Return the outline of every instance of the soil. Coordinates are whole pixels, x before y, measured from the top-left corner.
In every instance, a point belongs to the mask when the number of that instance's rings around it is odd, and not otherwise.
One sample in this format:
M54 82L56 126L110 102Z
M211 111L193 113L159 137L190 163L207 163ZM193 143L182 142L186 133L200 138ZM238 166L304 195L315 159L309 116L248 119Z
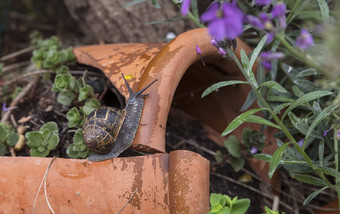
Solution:
M181 149L191 150L207 158L211 163L210 192L226 194L232 197L247 198L251 199L251 207L247 213L257 214L262 212L264 206L272 207L273 201L268 195L272 196L272 189L270 185L257 177L255 173L247 164L241 171L235 172L228 162L227 150L219 145L208 137L208 132L200 122L188 116L186 120L176 120L176 115L184 113L172 107L167 125L166 140L166 152ZM7 1L13 4L0 6L1 10L5 12L0 26L4 26L0 31L1 35L0 46L0 56L5 56L13 52L29 47L30 43L29 34L35 30L41 31L45 38L56 34L66 46L73 45L88 44L89 40L78 28L76 23L71 18L64 4L57 0L47 1L14 1ZM10 120L12 124L24 117L30 116L32 118L25 124L29 127L27 131L37 130L44 124L50 121L54 121L58 124L61 144L49 156L67 157L66 149L72 141L75 130L67 127L66 114L71 107L64 106L56 102L56 93L51 91L53 75L50 80L40 80L39 84L19 103ZM310 206L303 207L302 202L307 195L315 190L312 186L302 184L289 178L286 172L282 170L278 176L281 182L279 186L280 210L284 210L288 213L312 213L312 207L318 207L335 198L334 192L328 192L312 202ZM72 73L77 77L81 77L84 71L88 69L88 81L95 89L95 93L102 97L102 104L122 108L116 95L116 91L99 70L78 64L71 68ZM28 52L5 61L4 66L12 65L29 60L32 53ZM217 150L221 151L225 158L223 164L217 164L214 155ZM10 85L11 91L20 86L24 86L28 81L18 81ZM29 156L29 149L26 145L23 150L16 152L16 156ZM129 150L122 154L122 156L142 155L140 153ZM28 66L24 66L10 72L19 73L25 70ZM249 177L247 181L241 181L245 177ZM12 155L9 151L7 155Z

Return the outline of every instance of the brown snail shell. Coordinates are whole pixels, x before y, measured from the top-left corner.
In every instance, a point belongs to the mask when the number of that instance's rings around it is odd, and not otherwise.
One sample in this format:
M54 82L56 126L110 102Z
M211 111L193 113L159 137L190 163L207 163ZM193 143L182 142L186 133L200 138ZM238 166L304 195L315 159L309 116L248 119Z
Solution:
M84 141L88 148L92 151L99 154L105 154L111 151L117 138L119 132L125 119L126 113L126 109L120 110L116 108L106 107L101 107L91 112L88 116L83 126L83 132L82 130Z

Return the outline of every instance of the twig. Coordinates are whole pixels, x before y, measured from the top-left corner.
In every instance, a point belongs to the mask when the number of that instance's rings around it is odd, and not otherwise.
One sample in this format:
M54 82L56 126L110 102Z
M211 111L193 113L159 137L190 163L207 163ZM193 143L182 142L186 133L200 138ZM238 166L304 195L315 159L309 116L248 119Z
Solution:
M13 64L6 66L5 65L2 69L3 74L7 73L9 71L22 67L29 65L32 62L28 61L23 61L25 62L21 62Z
M37 75L49 73L54 73L54 71L50 70L37 70L39 71L30 72L26 74L22 75L18 77L5 82L6 83L0 84L0 86L5 86L11 84L27 77L29 77L33 75Z
M273 203L272 208L273 209L271 210L278 211L280 199L278 195L274 195Z
M38 83L40 79L40 75L36 75L38 76L35 76L34 80L30 82L29 83L18 95L14 98L9 107L13 107L17 105L22 98L24 98L25 95ZM7 121L12 111L13 110L8 110L3 116L1 120L1 122L3 122Z
M3 61L7 60L11 58L13 58L22 54L24 54L33 50L35 48L31 47L27 47L27 48L17 51L7 55L0 58L0 62Z
M138 189L137 187L134 192L130 198L124 206L117 212L115 213L118 214L124 209L134 196L136 193Z
M51 169L52 164L56 158L57 157L53 157L47 168L45 173L41 182L35 198L33 206L33 214L35 213L35 209L36 201L40 191L43 184L44 182L45 193L45 197L48 205L52 213L55 214L55 213L51 207L49 202L47 198L46 184L46 180L50 167Z
M15 152L14 147L10 147L11 158L12 157L16 157L16 153Z

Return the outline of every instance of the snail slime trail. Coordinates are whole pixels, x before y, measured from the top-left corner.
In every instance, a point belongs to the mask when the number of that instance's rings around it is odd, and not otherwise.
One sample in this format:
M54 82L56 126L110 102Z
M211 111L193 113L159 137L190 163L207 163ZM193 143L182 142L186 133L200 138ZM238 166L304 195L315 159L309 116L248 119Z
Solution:
M101 161L117 157L124 151L131 146L136 134L139 124L144 104L145 95L141 94L154 83L158 80L156 79L147 86L138 92L134 93L128 84L123 74L122 75L129 92L129 97L125 109L121 110L116 108L108 107L101 107L91 112L86 119L82 129L83 138L85 143L94 154L91 154L87 159L91 161Z

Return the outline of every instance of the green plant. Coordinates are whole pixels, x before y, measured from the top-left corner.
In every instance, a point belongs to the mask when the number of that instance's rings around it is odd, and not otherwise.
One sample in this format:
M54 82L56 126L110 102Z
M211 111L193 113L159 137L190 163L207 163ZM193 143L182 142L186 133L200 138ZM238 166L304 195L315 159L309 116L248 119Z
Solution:
M232 135L233 136L230 136L225 140L224 145L230 155L229 157L229 161L231 165L236 172L243 168L245 161L242 157L241 154L240 143L237 137ZM215 158L218 164L223 162L223 156L220 150L219 149L216 153Z
M57 124L54 122L49 122L47 123L41 127L39 131L31 131L26 133L25 136L27 140L27 144L30 148L30 152L31 156L45 157L46 156L53 150L56 148L59 142L58 129Z
M62 45L61 43L56 36L52 36L51 38L45 40L41 39L43 38L36 33L32 36L32 45L36 47L36 48L33 52L33 54L31 60L35 64L38 69L44 68L53 70L66 63L74 63L75 61L75 57L72 52L72 48L71 47L64 49L63 50Z
M246 84L250 86L251 90L244 104L241 109L242 113L232 121L222 133L222 137L228 135L242 124L248 122L262 124L261 133L268 125L279 130L276 135L278 148L272 155L266 154L256 154L256 158L270 162L269 173L270 179L278 167L283 166L293 178L303 182L316 185L320 188L309 195L304 201L304 205L308 203L321 192L328 188L337 191L340 203L340 178L339 167L340 111L339 107L340 101L340 81L338 56L340 51L337 36L340 29L339 14L340 6L324 0L312 1L236 1L215 1L199 19L197 11L197 0L184 0L181 5L183 14L200 25L202 21L207 22L209 34L215 38L211 41L221 55L228 59L234 60L246 81L234 80L216 83L203 92L202 97L222 87L238 84ZM245 33L243 39L249 44L253 44L257 47L248 56L244 50L239 51L240 60L235 56L236 38L245 32L254 36L248 37ZM262 145L261 134L249 131L245 131L243 142L248 148ZM321 33L315 29L321 24L326 29ZM245 111L256 101L258 108ZM258 62L256 76L252 70L256 61ZM255 135L256 141L252 140L248 135ZM263 114L261 117L254 114ZM337 21L331 22L332 18Z
M33 51L33 55L31 61L35 63L37 68L41 68L50 69L56 72L56 75L52 87L52 91L57 92L57 102L68 106L73 105L73 107L68 111L66 115L68 122L68 128L81 128L85 120L85 117L93 110L100 107L100 103L96 98L92 86L88 85L83 78L76 79L70 72L70 70L67 64L71 64L75 62L75 58L70 47L65 49L62 48L62 44L56 37L52 37L46 40L42 39L41 35L35 33L31 35L32 39L32 44L37 49ZM74 142L67 150L70 155L75 158L85 158L88 153L84 150L85 143L80 146L79 141L75 142L80 136L73 138ZM79 136L82 132L76 132Z
M6 124L2 122L0 124L0 156L6 155L5 154L7 150L7 147L12 147L18 142L19 138L19 134L15 132L15 131L13 128Z
M210 198L210 202L211 206L209 211L208 214L244 214L248 209L250 205L250 200L248 199L238 199L238 197L234 197L232 200L228 195L219 194L215 193L211 193Z
M69 157L77 159L78 158L85 158L87 157L89 153L89 149L87 147L84 143L82 135L82 130L80 129L78 129L75 134L73 138L73 143L68 147L66 152Z
M280 214L280 212L278 211L274 211L269 208L266 206L265 207L265 214ZM285 214L285 212L281 212L281 214Z

